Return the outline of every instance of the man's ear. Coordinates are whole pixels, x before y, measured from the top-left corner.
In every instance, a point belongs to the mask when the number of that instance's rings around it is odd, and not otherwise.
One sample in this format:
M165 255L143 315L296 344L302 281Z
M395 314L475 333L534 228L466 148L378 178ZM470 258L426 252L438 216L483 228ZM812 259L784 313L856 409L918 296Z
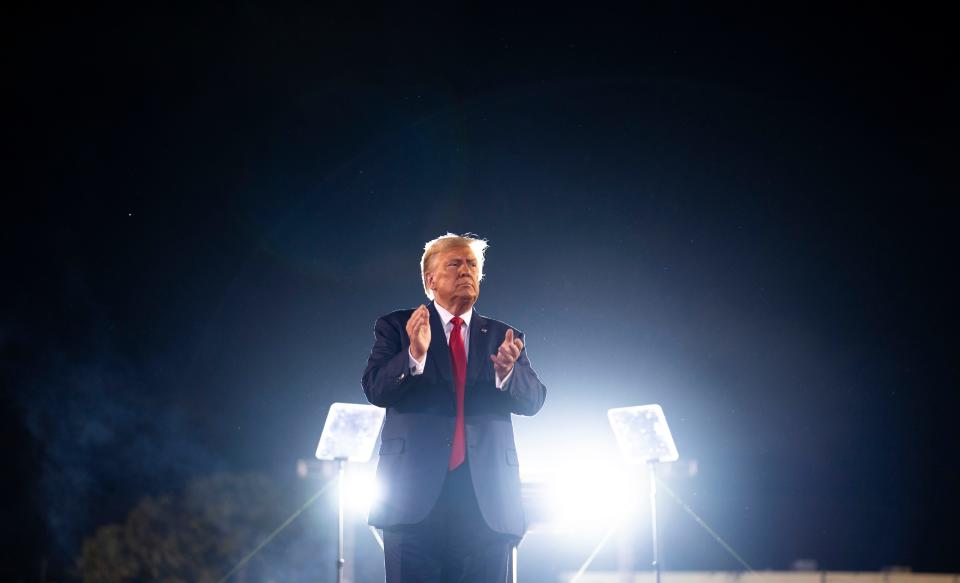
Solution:
M426 275L427 283L427 288L432 290L436 289L434 285L434 278L432 273L428 272Z

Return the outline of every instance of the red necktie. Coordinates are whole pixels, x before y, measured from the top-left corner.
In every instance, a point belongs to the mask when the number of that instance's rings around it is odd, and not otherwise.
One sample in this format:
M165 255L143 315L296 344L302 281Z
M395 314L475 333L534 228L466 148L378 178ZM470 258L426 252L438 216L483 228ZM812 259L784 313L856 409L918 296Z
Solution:
M466 365L466 354L461 329L463 321L460 317L454 317L451 321L453 325L449 341L456 401L456 420L451 452L448 469L453 470L465 461L465 437L464 404Z

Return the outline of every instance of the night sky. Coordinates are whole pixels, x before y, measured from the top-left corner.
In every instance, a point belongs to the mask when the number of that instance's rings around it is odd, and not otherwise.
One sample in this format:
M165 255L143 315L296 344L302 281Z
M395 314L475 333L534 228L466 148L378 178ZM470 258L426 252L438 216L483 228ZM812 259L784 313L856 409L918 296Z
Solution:
M280 7L245 2L235 6L24 6L5 10L6 121L0 352L4 446L3 580L36 580L44 559L56 573L71 565L82 539L102 524L119 521L144 494L168 492L213 471L256 471L290 478L297 459L311 458L330 402L363 402L359 380L380 314L425 302L417 269L423 242L446 232L474 232L490 241L478 310L525 330L529 355L549 391L543 413L517 423L521 462L531 467L609 447L606 408L655 402L663 404L683 459L697 461L699 473L675 488L757 568L787 569L795 558L813 558L826 570L873 570L903 564L917 571L960 571L957 322L955 307L957 112L956 35L944 14L878 8L746 7L709 10L660 2L618 13L590 5L523 12L479 6L430 11L351 12L345 5L302 4ZM736 570L737 565L691 523L666 532L668 569Z

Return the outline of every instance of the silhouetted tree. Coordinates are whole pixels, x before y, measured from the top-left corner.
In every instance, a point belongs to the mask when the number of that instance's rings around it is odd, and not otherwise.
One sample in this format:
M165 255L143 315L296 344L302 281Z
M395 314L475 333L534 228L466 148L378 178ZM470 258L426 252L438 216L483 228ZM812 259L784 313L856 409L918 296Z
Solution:
M145 497L131 510L123 524L103 526L92 536L84 540L77 567L84 583L113 583L143 581L160 581L166 583L200 583L215 582L246 553L253 549L280 521L280 492L265 476L218 474L191 482L178 496ZM249 571L256 571L262 564L255 561L246 566ZM254 572L249 572L254 580L261 580Z

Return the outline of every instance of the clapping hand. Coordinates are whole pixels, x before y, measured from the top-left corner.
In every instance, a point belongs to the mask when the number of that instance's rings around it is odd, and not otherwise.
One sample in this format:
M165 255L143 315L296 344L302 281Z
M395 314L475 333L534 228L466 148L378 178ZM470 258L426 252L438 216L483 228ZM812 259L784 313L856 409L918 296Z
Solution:
M431 332L429 312L425 305L420 305L411 315L406 324L406 331L410 341L410 355L417 361L421 361L428 350L431 340Z
M497 354L489 356L493 363L496 373L499 379L504 379L512 370L515 363L519 357L524 345L522 341L518 338L514 339L513 329L508 329L505 335L505 339L499 348Z

